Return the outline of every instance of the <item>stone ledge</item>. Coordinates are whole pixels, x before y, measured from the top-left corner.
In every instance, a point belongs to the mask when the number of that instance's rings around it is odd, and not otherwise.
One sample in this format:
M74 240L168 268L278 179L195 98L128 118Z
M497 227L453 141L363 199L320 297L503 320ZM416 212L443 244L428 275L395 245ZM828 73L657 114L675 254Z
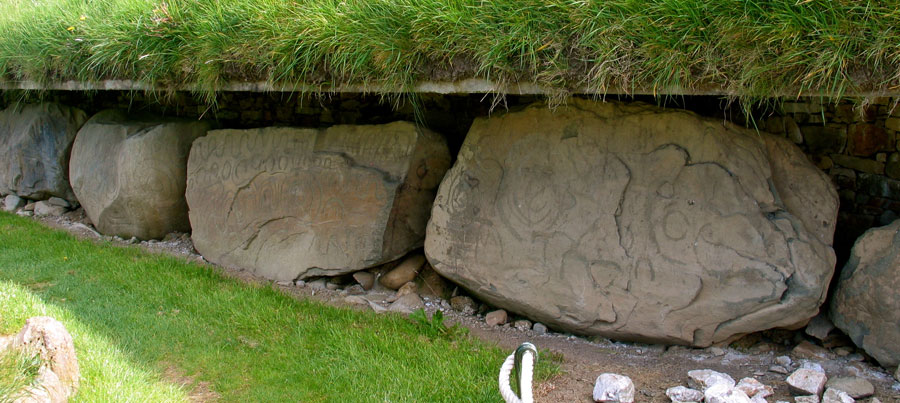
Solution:
M531 83L519 83L503 84L483 79L471 78L457 81L426 81L418 83L413 87L412 92L419 93L450 94L483 93L501 93L515 95L551 95L558 94L564 90ZM155 90L196 91L200 89L195 85L179 85L171 87L157 87L149 83L129 80L77 81L73 80L48 83L27 80L23 81L0 81L0 90L49 90L72 91L146 91ZM335 86L319 85L278 85L263 81L254 82L230 82L223 85L219 90L225 92L292 92L355 93L406 93L402 88L372 84L343 84ZM740 95L732 90L713 86L701 88L683 88L679 87L650 89L642 88L625 89L616 87L600 89L584 87L571 91L570 94L600 95L680 95L711 96L735 96ZM892 91L865 91L845 95L872 98L879 97L900 96L900 88ZM812 91L799 94L795 92L773 93L772 97L828 96L826 91Z

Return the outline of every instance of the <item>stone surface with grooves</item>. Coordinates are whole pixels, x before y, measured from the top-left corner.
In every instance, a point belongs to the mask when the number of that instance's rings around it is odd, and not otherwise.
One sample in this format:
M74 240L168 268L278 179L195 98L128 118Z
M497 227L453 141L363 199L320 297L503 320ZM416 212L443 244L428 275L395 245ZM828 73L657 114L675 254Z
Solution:
M818 312L834 269L835 256L831 246L839 199L832 183L788 140L683 112L642 105L594 102L574 99L554 111L541 103L504 115L475 119L454 166L446 175L436 198L425 244L426 256L438 272L490 304L564 330L621 339L707 346L734 336L775 327L801 325Z
M400 258L423 243L431 203L438 185L450 162L447 146L442 136L407 122L395 122L389 124L365 126L341 125L325 129L267 128L244 130L216 130L195 142L188 161L187 197L195 247L208 260L225 266L246 268L264 277L280 280L350 273Z
M15 194L28 199L37 200L55 196L74 201L75 195L70 187L68 172L70 151L77 132L88 118L82 110L54 103L29 104L14 104L0 112L0 194Z
M159 239L172 232L191 232L185 196L187 159L193 141L207 132L211 125L207 122L192 120L166 119L154 116L132 115L116 110L107 110L94 115L79 131L72 148L69 175L74 192L89 218L100 233L124 238Z
M886 226L870 229L855 242L849 259L842 271L832 298L830 312L833 323L848 335L858 347L863 349L885 367L893 367L900 364L900 316L900 296L897 292L900 287L900 219Z

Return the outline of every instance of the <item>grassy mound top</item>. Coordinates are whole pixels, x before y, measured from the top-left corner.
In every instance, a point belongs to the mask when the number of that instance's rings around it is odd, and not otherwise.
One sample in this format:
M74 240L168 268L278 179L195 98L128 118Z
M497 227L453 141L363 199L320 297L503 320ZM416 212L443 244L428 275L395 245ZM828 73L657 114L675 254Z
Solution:
M158 87L190 85L210 94L229 82L262 80L278 85L330 86L351 83L409 91L416 82L481 78L500 83L536 83L560 92L713 91L747 98L815 94L838 98L846 95L897 92L900 82L900 0L268 0L5 0L0 7L0 78L31 81L127 79L149 83Z

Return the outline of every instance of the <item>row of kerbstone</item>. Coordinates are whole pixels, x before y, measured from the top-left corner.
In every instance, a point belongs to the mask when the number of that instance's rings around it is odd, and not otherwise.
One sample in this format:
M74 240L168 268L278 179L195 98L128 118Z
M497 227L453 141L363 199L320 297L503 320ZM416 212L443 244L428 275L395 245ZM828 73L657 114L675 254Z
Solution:
M137 117L117 112L101 112L86 123L75 138L69 172L74 192L97 228L105 234L146 239L191 227L196 249L212 262L251 270L260 275L282 281L354 272L394 260L425 243L425 253L436 271L497 306L563 330L621 338L705 346L743 333L804 323L818 312L834 269L833 234L838 199L832 183L789 141L700 117L694 114L651 107L575 100L554 113L543 104L499 117L476 120L452 170L444 177L451 160L443 137L405 121L373 126L336 126L326 129L276 128L210 131L206 122ZM429 211L440 183L427 232Z
M101 233L125 238L154 239L174 231L193 231L197 249L214 262L251 269L259 274L276 279L340 274L359 270L393 260L422 245L433 194L451 161L446 144L439 135L403 122L377 126L338 126L323 130L309 129L273 128L245 131L210 131L208 140L199 141L191 162L193 177L188 182L188 156L195 140L208 134L210 122L129 114L119 111L102 111L88 120L84 111L52 103L34 105L14 105L0 114L0 144L4 153L0 170L0 193L18 199L7 202L14 211L27 200L56 197L83 204L87 216ZM192 202L189 222L185 192Z

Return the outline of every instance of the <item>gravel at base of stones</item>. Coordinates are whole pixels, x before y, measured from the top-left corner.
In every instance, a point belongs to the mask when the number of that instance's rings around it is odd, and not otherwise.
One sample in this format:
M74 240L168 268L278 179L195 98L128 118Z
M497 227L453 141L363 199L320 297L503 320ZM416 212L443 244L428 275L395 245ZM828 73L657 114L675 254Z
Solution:
M753 376L776 390L768 401L795 401L789 392L784 375L766 372L766 368L779 362L794 368L800 367L799 363L790 362L786 356L791 347L777 345L772 352L749 352L725 347L725 355L718 356L710 349L695 349L679 346L667 347L625 342L616 342L600 337L587 338L551 331L541 334L547 327L540 323L535 323L532 330L518 330L512 326L489 327L485 324L483 315L467 315L453 309L448 300L422 296L425 311L430 315L439 310L443 312L447 326L457 324L469 329L472 335L511 351L521 342L530 341L536 344L543 355L547 351L565 358L561 365L563 373L551 379L535 385L536 401L589 401L596 376L603 372L614 371L631 377L639 391L636 401L665 403L670 401L665 394L666 388L687 383L687 370L711 368L736 377ZM365 310L373 309L375 303L384 311L390 304L385 301L394 293L377 287L365 294L351 296L343 291L322 289L314 290L306 286L278 285L246 271L214 266L224 274L252 284L271 284L298 298L310 298L331 304ZM831 377L858 376L871 381L876 389L875 396L862 401L874 403L876 398L880 401L900 401L900 390L891 389L894 381L891 373L867 363L851 360L847 357L836 357L830 360L807 364L801 361L807 367L822 366ZM59 217L43 217L38 220L52 227L69 231L82 238L96 239L103 238L94 231L81 210L77 209ZM154 252L161 252L203 262L202 257L194 253L187 234L175 234L163 241L142 242L139 246ZM114 241L123 246L130 245L125 241ZM541 355L539 362L548 358Z

